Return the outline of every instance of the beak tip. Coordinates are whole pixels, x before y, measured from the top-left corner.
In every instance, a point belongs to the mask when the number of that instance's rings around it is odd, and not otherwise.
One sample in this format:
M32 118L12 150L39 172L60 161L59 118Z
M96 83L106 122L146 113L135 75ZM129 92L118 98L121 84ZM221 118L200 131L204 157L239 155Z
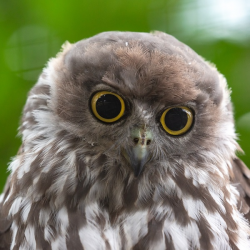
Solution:
M144 163L140 162L137 164L133 164L134 176L136 178L140 175L143 169Z
M126 159L127 159L132 171L133 171L134 175L135 178L139 177L139 176L143 171L145 165L150 159L150 155L147 149L143 150L138 150L138 148L133 148L125 151L127 156Z
M134 177L137 178L140 174L141 171L136 171L135 169L134 173Z

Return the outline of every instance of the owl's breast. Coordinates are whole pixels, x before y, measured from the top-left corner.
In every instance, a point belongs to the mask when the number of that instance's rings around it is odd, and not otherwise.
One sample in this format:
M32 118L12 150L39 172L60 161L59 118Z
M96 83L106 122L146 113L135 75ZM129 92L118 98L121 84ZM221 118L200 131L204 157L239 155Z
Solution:
M155 207L128 213L125 212L118 215L115 221L109 216L109 213L96 203L86 206L83 214L68 214L69 222L67 235L62 235L58 238L65 239L61 243L65 244L65 249L77 249L94 250L98 249L103 250L110 249L114 250L123 249L144 249L155 250L174 249L178 250L187 249L206 249L213 244L216 250L216 241L211 242L208 235L212 232L202 230L207 222L203 220L197 221L193 220L186 224L184 220L176 218L176 214L166 206L155 206ZM228 237L222 227L221 232L217 232L217 239L220 239L220 243L218 243L218 247L223 245L227 249L231 249L229 244ZM208 242L202 242L205 236ZM215 215L214 219L220 220L220 218ZM177 214L180 218L183 215Z

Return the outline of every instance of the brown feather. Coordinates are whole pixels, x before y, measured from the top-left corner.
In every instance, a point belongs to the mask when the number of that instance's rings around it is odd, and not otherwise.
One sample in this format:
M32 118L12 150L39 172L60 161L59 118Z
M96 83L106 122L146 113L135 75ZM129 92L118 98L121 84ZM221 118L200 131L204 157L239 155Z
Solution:
M8 219L6 217L2 212L2 203L0 203L0 250L5 250L10 249L11 237L11 233L10 229L12 222ZM10 190L10 176L9 176L5 185L4 189L5 197L7 196Z
M232 160L233 174L231 178L232 183L234 183L238 190L240 194L239 200L238 203L238 207L240 210L248 220L250 223L250 171L247 167L240 159L236 158L237 159Z

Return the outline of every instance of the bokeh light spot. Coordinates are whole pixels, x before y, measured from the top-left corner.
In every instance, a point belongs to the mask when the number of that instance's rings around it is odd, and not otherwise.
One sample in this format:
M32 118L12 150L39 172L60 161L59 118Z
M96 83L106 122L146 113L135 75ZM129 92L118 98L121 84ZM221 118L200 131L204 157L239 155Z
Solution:
M55 55L59 50L62 43L55 35L52 31L44 27L34 25L30 26L26 26L22 27L14 32L9 39L6 46L5 52L5 56L6 62L10 69L14 72L20 77L26 80L35 81L38 77L49 58Z
M237 121L237 127L242 130L245 131L246 131L250 132L250 112L248 113L247 113L241 116Z

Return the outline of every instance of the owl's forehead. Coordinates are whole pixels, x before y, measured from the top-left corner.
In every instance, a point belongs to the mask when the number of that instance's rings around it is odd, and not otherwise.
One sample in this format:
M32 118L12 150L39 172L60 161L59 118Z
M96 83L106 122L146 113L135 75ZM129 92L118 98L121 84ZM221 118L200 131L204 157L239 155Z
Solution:
M144 33L109 32L98 35L92 38L78 42L72 48L65 56L64 61L69 77L74 77L83 84L92 85L105 84L117 90L125 96L131 96L149 101L161 100L168 104L178 104L196 100L202 95L208 95L213 102L219 103L222 98L222 93L217 71L209 65L191 49L174 38L170 36L162 37Z

